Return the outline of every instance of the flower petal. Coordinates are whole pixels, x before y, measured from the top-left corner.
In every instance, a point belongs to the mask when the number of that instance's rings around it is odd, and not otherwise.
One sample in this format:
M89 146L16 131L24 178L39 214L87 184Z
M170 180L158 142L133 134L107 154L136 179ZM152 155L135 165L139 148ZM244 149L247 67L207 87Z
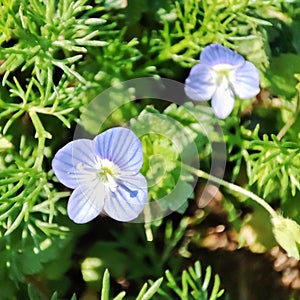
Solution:
M135 174L138 173L142 166L143 162L143 152L141 143L137 136L129 129L120 127L116 127L108 130L95 137L94 142L94 150L96 155L98 155L102 159L107 159L111 161L117 165L123 171L130 172Z
M234 95L232 91L229 86L228 82L225 80L223 80L222 84L218 87L212 99L212 107L216 116L222 119L223 119L229 116L229 115L232 111L234 106Z
M234 91L234 92L239 98L244 99L252 98L258 94L260 90L259 85L259 73L257 69L253 63L246 61L244 65L236 69L230 79L230 82Z
M71 219L76 223L80 224L88 222L93 219L99 215L103 208L104 203L105 193L107 193L103 183L97 179L91 182L87 186L87 184L81 185L73 191L70 197L67 208L68 214Z
M75 188L79 185L78 181L80 177L84 181L89 181L91 173L80 171L84 168L78 168L78 166L82 165L94 168L95 164L95 157L93 151L93 144L91 140L85 139L80 139L71 142L66 145L57 152L54 157L52 163L52 167L56 176L61 183L70 188Z
M105 199L104 210L110 217L116 220L125 222L130 221L136 218L141 213L144 208L147 201L148 193L147 182L144 176L140 173L134 176L128 176L124 175L119 178L119 188L114 192L110 193L110 195Z
M209 66L214 66L218 64L228 64L233 66L237 66L242 65L245 61L245 60L242 56L231 50L222 46L223 45L217 44L212 44L210 45L205 47L201 53L200 58L200 62Z
M188 97L194 100L202 101L211 99L217 87L216 82L211 70L208 66L201 64L197 64L192 68L190 73L185 82L185 92Z

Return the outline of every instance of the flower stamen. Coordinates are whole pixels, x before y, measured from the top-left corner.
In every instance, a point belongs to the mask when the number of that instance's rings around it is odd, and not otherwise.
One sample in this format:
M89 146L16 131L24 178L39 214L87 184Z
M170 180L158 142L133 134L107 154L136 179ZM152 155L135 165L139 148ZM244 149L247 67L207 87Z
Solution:
M110 161L106 159L104 159L99 161L99 167L100 171L96 173L100 179L111 192L115 192L119 186L116 179L116 176L119 170L118 166L117 166L113 163Z

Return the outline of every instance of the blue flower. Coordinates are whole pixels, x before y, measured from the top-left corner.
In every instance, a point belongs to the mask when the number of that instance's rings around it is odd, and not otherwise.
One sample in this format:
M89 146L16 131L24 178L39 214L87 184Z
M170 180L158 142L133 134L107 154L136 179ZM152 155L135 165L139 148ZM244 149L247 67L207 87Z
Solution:
M219 44L213 44L204 48L200 56L200 63L196 65L192 68L188 77L185 82L185 91L188 97L194 100L203 101L212 99L212 107L216 116L223 119L227 117L232 112L234 105L234 97L235 95L242 99L248 99L257 95L260 91L259 84L259 73L255 66L251 62L247 61L240 55L231 50L224 47Z
M108 130L96 136L93 140L85 139L81 139L70 142L57 152L52 162L53 170L59 181L69 188L74 189L70 197L67 208L69 217L76 223L85 223L95 218L102 212L119 221L129 221L135 219L141 212L146 204L148 191L145 177L139 173L143 163L143 155L141 142L131 130L125 128L117 127Z

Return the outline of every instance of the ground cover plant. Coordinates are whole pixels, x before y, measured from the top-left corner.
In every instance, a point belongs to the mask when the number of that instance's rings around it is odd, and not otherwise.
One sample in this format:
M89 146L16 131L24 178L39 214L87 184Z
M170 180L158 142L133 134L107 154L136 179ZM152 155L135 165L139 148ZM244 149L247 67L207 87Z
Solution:
M300 119L298 115L300 104L300 3L296 0L126 0L19 0L1 0L0 6L0 299L175 299L298 299L300 295L300 212Z

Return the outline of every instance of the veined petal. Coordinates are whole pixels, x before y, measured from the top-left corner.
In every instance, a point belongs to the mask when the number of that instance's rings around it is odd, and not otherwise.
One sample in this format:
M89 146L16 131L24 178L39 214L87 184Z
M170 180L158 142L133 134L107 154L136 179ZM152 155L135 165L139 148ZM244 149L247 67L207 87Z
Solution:
M135 174L138 173L142 166L143 162L143 152L141 143L137 136L129 129L120 127L115 127L117 128L112 128L104 132L97 136L94 140L94 150L96 155L103 159L107 159L115 164L123 171L130 172Z
M230 79L230 82L234 91L234 92L239 98L244 99L252 98L258 94L260 90L259 85L259 73L257 69L253 63L246 61L244 65L236 69Z
M201 53L200 58L200 60L201 64L205 64L212 67L218 64L228 64L234 66L238 66L244 64L245 60L242 56L227 48L226 48L219 44L212 44L210 45L205 47Z
M148 193L147 182L144 176L139 173L138 175L132 176L123 175L123 176L119 178L119 185L118 189L114 192L110 193L108 197L105 199L104 210L110 217L116 220L125 222L130 221L136 218L141 213L144 208L147 201Z
M89 181L91 173L84 171L83 165L93 169L95 165L95 157L93 151L93 144L91 140L85 139L80 139L71 142L66 145L57 152L54 157L52 163L52 167L56 176L61 183L70 188L74 188L78 187L79 183L78 182L79 178L83 181Z
M105 193L107 192L103 184L100 180L96 179L88 184L82 184L74 190L69 199L67 209L69 217L76 223L80 224L88 222L98 216L103 209Z
M190 73L185 82L185 92L188 97L194 100L202 101L211 99L217 87L216 81L213 75L212 71L208 66L201 64L197 64L191 69Z
M232 111L234 106L234 95L232 91L229 86L228 82L225 79L220 86L217 89L212 99L212 107L216 116L222 119L223 119L229 116L229 115Z

